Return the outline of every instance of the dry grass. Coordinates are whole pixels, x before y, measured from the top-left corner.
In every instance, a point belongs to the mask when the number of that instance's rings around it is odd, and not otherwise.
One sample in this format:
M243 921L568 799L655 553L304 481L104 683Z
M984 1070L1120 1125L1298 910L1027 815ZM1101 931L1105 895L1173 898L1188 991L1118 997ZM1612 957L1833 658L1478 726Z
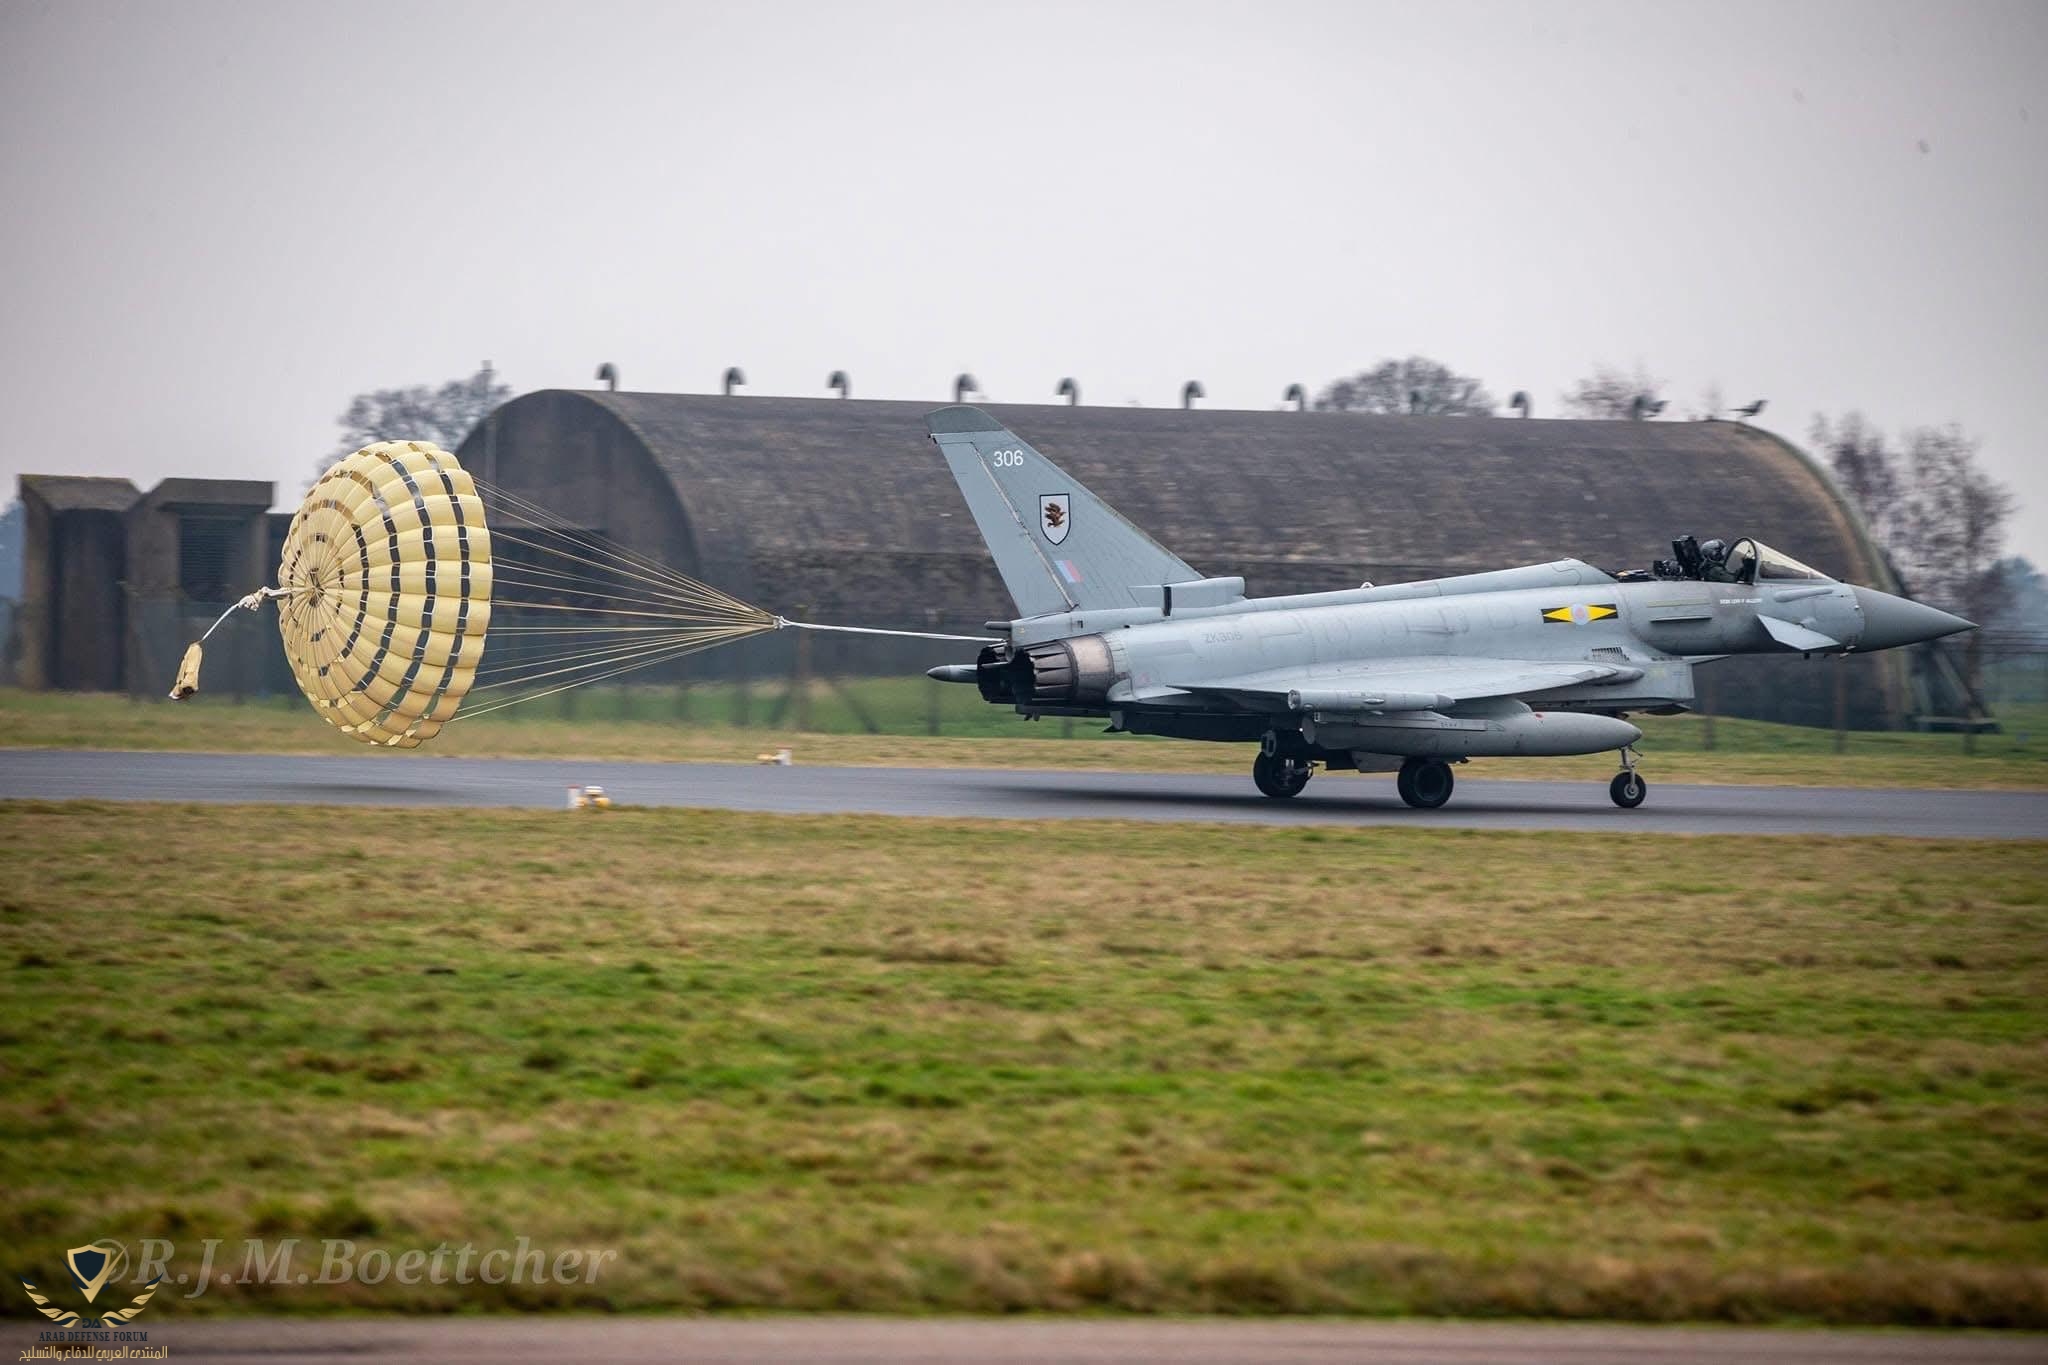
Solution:
M618 1248L618 1270L590 1289L225 1288L160 1311L497 1306L1433 1313L2048 1326L2048 847L2039 844L1016 824L619 811L606 816L14 804L0 809L0 1134L9 1158L0 1222L7 1272L54 1274L62 1248L96 1236L347 1237L393 1248L463 1240Z

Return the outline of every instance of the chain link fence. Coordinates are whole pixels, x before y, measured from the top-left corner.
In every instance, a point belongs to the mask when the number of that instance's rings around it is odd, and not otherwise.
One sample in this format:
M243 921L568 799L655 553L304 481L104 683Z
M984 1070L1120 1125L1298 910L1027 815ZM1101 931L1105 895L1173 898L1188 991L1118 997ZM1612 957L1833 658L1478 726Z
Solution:
M1007 710L984 705L974 688L931 681L921 675L932 665L972 660L976 646L965 643L844 637L789 631L764 636L607 682L561 691L504 712L506 720L655 721L849 733L955 735L1018 734L1018 719ZM2048 632L1991 629L1977 636L1979 705L1924 709L1915 718L1917 728L1964 732L2003 731L2019 737L2048 726ZM126 597L124 688L138 700L164 697L183 652L230 604L131 592ZM234 616L207 643L203 690L209 697L297 706L299 693L284 657L274 618L268 612ZM16 685L18 604L0 598L0 685ZM1718 694L1727 684L1710 669L1703 671L1699 709L1706 748L1718 747L1713 719L1733 714ZM1958 680L1967 673L1969 645L1945 641L1939 648L1941 669ZM1053 718L1030 733L1088 734L1100 728L1099 722ZM1837 748L1847 748L1854 729L1830 724L1824 712L1808 723L1837 731ZM942 621L923 625L960 630L958 622Z

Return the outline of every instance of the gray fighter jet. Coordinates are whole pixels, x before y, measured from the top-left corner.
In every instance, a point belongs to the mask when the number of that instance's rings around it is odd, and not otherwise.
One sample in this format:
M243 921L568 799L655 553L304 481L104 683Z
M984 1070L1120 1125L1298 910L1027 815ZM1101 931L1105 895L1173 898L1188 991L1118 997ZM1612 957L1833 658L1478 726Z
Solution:
M1106 717L1112 731L1259 744L1251 775L1260 792L1277 799L1298 795L1319 763L1329 770L1397 771L1399 795L1412 807L1439 808L1453 794L1452 764L1477 756L1620 754L1609 795L1626 809L1645 798L1628 713L1684 711L1694 699L1693 665L1732 654L1819 654L1898 647L1974 628L1966 620L1909 600L1837 581L1755 540L1676 540L1674 557L1645 570L1608 573L1576 559L1419 582L1248 600L1242 577L1205 577L1145 535L1069 475L978 408L954 405L926 418L1019 612L974 662L932 669L935 679L976 685L985 699L1028 716Z

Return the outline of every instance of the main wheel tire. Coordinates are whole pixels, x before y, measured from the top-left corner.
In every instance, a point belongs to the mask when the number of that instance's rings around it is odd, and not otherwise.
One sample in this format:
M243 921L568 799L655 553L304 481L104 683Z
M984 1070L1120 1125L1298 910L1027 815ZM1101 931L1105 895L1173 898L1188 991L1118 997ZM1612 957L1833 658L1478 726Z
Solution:
M1260 792L1270 798L1285 799L1296 796L1305 788L1313 770L1306 760L1284 758L1262 753L1254 760L1252 776Z
M1646 797L1647 783L1634 771L1625 771L1617 774L1610 783L1609 794L1614 804L1624 809L1632 809L1641 805Z
M1453 772L1448 764L1436 759L1421 759L1404 763L1397 779L1397 789L1403 801L1411 807L1419 809L1435 809L1444 805L1451 797L1455 784Z

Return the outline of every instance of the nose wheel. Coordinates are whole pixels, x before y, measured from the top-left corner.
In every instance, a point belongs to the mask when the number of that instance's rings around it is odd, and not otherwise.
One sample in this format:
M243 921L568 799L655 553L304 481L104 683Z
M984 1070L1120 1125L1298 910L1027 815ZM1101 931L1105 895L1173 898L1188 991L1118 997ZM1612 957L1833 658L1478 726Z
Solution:
M1292 798L1303 790L1312 776L1311 766L1307 759L1283 757L1262 752L1254 760L1252 774L1254 782L1260 792L1269 798L1280 799Z
M1610 798L1616 806L1625 809L1633 809L1643 804L1647 791L1647 784L1637 771L1638 757L1630 746L1621 750L1622 770L1613 777L1609 789Z

